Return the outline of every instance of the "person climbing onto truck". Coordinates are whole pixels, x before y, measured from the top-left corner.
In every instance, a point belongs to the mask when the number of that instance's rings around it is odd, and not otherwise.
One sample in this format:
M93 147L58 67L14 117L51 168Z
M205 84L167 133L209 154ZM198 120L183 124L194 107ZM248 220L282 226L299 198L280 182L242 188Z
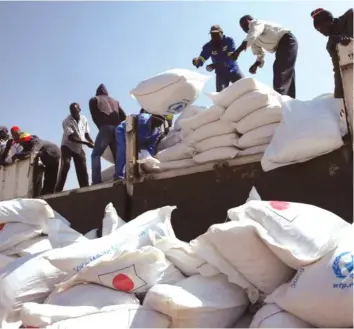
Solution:
M240 20L240 26L247 35L246 39L242 43L230 57L235 60L237 60L242 51L246 51L250 46L253 54L257 56L256 62L250 67L249 72L255 74L258 68L262 68L264 65L265 50L271 53L275 53L275 60L273 66L273 89L282 95L287 95L293 98L296 98L295 77L295 67L298 49L298 44L295 37L290 30L276 24L256 19L249 15L245 15Z
M0 165L1 167L4 163L7 156L8 150L10 149L12 142L9 137L9 133L7 127L3 126L0 126ZM5 153L6 149L7 151L5 155ZM9 143L9 147L8 145Z
M137 115L137 123L138 137L137 135L138 152L141 150L147 150L152 157L156 154L156 147L162 136L162 133L160 128L163 123L165 119L163 116L155 115L148 114L143 112ZM126 121L124 121L116 128L115 135L116 133L117 153L115 167L115 179L124 179L124 169L126 162Z
M37 136L24 132L23 133L19 127L15 126L11 128L11 134L14 141L22 146L23 150L12 157L12 161L18 160L22 160L29 157L32 151L36 154L35 159L35 163L38 163L39 159L44 166L44 177L43 188L42 185L42 176L37 164L35 170L36 174L34 174L35 178L35 196L54 193L58 174L60 158L60 150L58 146L53 143L39 139Z
M210 30L211 40L204 45L199 56L193 59L192 64L199 69L211 56L212 64L207 65L206 69L210 72L215 70L216 76L216 91L219 92L228 87L230 83L234 83L244 77L240 69L236 60L230 58L228 55L232 54L235 50L235 43L232 38L224 35L222 28L218 25L213 25Z
M334 85L335 83L334 94L334 98L343 98L343 90L340 72L338 56L336 46L339 44L346 46L353 40L353 9L351 8L341 16L335 19L332 13L322 8L319 8L311 12L311 16L313 19L313 23L316 30L328 38L327 46L326 47L328 52L332 59L334 75Z
M58 181L56 185L55 192L60 192L63 190L67 177L70 166L71 159L73 158L77 177L80 188L89 186L89 180L86 162L86 156L83 145L93 148L94 144L89 132L90 132L88 122L86 117L80 113L81 109L79 103L72 103L69 108L71 114L62 122L63 129L63 133L61 149L61 163Z
M92 118L99 131L97 135L91 157L92 163L92 184L97 184L102 183L101 172L101 157L108 146L109 146L112 152L113 158L116 158L115 128L126 119L126 115L118 101L109 96L108 92L104 84L100 84L96 91L96 96L90 99L89 105Z

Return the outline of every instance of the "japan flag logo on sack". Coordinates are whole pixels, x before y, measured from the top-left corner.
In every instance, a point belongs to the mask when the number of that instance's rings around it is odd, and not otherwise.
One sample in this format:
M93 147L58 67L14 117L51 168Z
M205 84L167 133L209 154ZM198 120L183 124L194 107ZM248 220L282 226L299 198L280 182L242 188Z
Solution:
M133 265L111 272L98 275L98 278L101 284L107 287L113 288L120 291L129 292L133 292L142 288L149 284L138 275L136 270L135 265Z

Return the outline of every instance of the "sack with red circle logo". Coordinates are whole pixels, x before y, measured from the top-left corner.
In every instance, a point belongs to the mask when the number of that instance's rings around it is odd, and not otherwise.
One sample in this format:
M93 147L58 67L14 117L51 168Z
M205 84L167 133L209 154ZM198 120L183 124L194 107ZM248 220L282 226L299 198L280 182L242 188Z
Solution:
M335 249L343 236L351 226L341 218L333 213L316 206L298 203L278 201L251 201L241 206L228 210L228 217L233 221L241 222L245 219L250 220L260 225L260 229L257 229L257 233L270 250L287 265L292 268L297 270L303 266L311 264L320 259L328 253Z
M145 293L154 285L160 283L173 284L185 278L183 274L170 262L166 258L162 251L152 246L147 246L136 250L130 251L124 251L114 256L109 255L103 258L97 260L90 263L83 269L64 283L60 284L61 288L65 289L78 283L87 282L95 283L107 287L120 291L134 293Z

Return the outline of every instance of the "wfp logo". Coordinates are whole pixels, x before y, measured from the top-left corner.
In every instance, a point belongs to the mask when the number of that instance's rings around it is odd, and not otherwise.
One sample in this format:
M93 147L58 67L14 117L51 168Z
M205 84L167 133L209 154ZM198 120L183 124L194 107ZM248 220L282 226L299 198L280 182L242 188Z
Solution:
M190 102L189 100L183 99L183 100L172 104L169 106L167 112L173 114L178 114L184 110L184 108L186 108Z
M344 283L346 282L342 282L339 284L334 284L333 287L336 288L341 288L341 289L354 287L353 286L353 277L354 261L354 257L352 252L348 251L349 252L344 252L337 256L333 262L332 268L335 276L339 279L343 279L343 281L348 281L348 278L350 282Z

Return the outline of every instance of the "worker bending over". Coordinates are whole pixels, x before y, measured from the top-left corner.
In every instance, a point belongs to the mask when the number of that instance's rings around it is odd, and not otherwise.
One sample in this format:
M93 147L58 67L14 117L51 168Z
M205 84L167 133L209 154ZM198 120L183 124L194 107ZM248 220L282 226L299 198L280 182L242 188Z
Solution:
M328 38L327 46L327 50L331 57L333 65L335 85L334 96L336 98L343 98L343 90L341 78L340 73L339 63L336 46L339 44L346 45L350 43L353 38L353 8L350 9L340 17L336 18L333 17L332 13L322 8L318 8L311 13L315 29Z
M35 175L35 196L54 193L56 183L58 174L60 158L60 150L58 146L50 142L39 139L37 136L22 132L19 127L16 126L11 128L11 134L14 141L22 146L23 150L12 157L12 160L21 160L29 157L32 152L36 153L35 163L37 163L39 159L45 167L44 170L44 176L43 189L42 186L42 175Z
M138 134L137 138L138 148L138 152L141 150L145 150L149 152L152 157L156 154L156 147L161 138L162 134L160 127L164 122L165 118L163 116L153 115L145 113L141 113L137 115L137 124ZM116 134L117 152L115 168L115 179L124 179L124 169L126 162L126 121L123 121L116 129Z
M216 76L216 91L219 92L228 87L230 83L233 83L244 77L239 68L237 61L229 57L235 50L235 43L233 39L224 35L223 31L219 25L213 25L210 30L211 40L203 46L202 51L198 57L194 58L192 62L195 67L200 68L211 56L212 64L207 65L206 69L210 72L215 70Z
M250 67L249 72L255 74L258 67L262 68L264 65L265 50L271 53L275 53L275 60L273 66L273 89L282 95L287 95L293 98L296 98L295 79L295 67L298 49L298 44L294 35L287 29L276 24L255 19L249 15L245 15L240 20L240 26L247 35L245 40L231 56L235 61L239 56L241 52L251 47L253 54L257 56L256 62Z

